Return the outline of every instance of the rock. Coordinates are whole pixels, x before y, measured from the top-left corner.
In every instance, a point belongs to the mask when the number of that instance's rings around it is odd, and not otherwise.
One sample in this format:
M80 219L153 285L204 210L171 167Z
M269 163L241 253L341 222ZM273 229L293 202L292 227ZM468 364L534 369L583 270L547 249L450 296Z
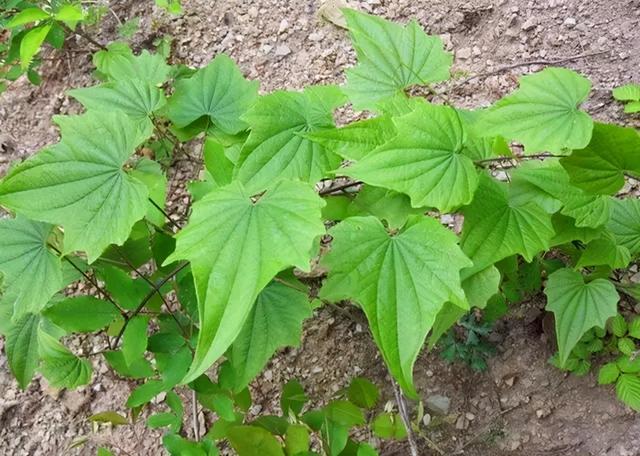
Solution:
M425 402L425 408L430 412L436 415L441 415L443 416L449 414L450 404L450 399L445 396L436 394L428 397Z
M257 8L254 6L248 8L247 13L251 18L257 18L259 13Z
M282 19L282 20L279 25L278 32L280 34L281 34L286 31L289 27L289 22L286 20L288 19Z
M281 57L283 57L288 55L292 52L290 48L286 45L280 45L275 48L275 55Z
M422 419L422 423L425 427L430 425L431 420L431 415L427 413L425 413Z
M537 22L535 18L534 17L530 17L523 23L521 27L523 31L529 31L535 28L537 24Z
M577 24L577 22L575 18L569 17L564 20L563 25L568 28L574 28Z
M466 419L464 415L460 415L456 421L455 428L459 430L463 430L467 428L469 424L467 419Z
M309 40L312 41L316 42L321 41L324 37L324 35L322 33L318 32L312 32L308 37Z
M460 48L456 53L456 57L457 57L462 60L465 60L470 58L472 54L472 52L471 48Z
M465 414L465 418L470 421L473 421L475 419L475 415L473 413L469 412L468 412L466 413Z

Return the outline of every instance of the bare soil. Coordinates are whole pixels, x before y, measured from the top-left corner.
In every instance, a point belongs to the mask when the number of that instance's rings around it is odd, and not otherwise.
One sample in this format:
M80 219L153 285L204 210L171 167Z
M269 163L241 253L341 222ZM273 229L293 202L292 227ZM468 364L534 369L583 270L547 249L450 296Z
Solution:
M434 417L426 433L444 455L528 455L640 456L640 417L619 403L611 387L598 387L593 373L582 378L568 376L547 364L552 351L540 324L544 302L539 298L515 307L497 326L493 337L499 349L485 373L476 373L463 365L447 365L434 353L423 354L416 367L416 379L423 398L438 393L452 400L447 417ZM598 120L640 125L622 112L621 107L611 99L611 88L640 77L640 1L636 0L431 0L353 0L350 5L401 22L415 17L429 33L442 35L449 48L456 51L455 70L463 74L446 94L458 106L475 107L491 103L517 86L516 76L542 68L543 63L519 66L492 74L495 70L525 62L551 62L580 71L594 83L587 109ZM157 9L150 0L110 1L114 13L122 20L141 16L141 31L133 38L133 49L150 48L154 39L168 33L175 37L174 61L200 67L221 51L235 59L248 77L261 80L261 91L301 88L313 83L342 83L345 69L354 62L354 55L344 30L317 17L319 0L183 0L185 14L175 18ZM119 379L97 358L92 384L77 391L55 391L38 377L26 391L20 391L8 370L5 356L0 354L0 455L33 455L94 454L98 444L104 444L120 455L161 455L160 432L146 429L143 418L136 425L94 429L86 417L109 409L127 413L123 404L135 383ZM319 310L306 326L301 347L280 352L253 385L254 414L276 412L281 384L288 378L299 378L317 403L326 402L355 375L367 376L383 388L385 400L393 400L390 381L358 311L342 312L329 308ZM79 112L79 106L64 94L69 88L92 85L90 56L86 42L72 40L62 52L51 53L43 68L44 82L38 88L20 80L0 97L0 176L13 160L23 159L58 139L51 116ZM181 183L197 174L196 168L185 163L172 172L173 213L184 213L189 200ZM116 19L108 15L96 38L105 43L116 38ZM369 436L384 456L409 454L403 443L382 444ZM438 451L421 439L420 444L423 455L437 455ZM89 351L79 340L70 347L80 354ZM70 450L73 443L87 439L87 444ZM482 75L459 86L467 75ZM186 434L192 435L193 423L186 422ZM184 400L190 411L190 394Z

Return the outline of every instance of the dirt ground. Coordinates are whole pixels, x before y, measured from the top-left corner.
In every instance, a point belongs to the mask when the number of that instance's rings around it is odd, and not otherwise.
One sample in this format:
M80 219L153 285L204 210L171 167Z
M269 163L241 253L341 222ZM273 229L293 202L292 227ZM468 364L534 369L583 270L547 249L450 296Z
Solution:
M597 387L594 373L581 378L565 375L546 362L552 351L540 325L543 303L535 300L512 309L492 336L498 343L498 354L490 360L488 372L475 373L465 366L445 364L435 353L424 354L416 365L416 380L424 399L437 393L451 399L448 417L433 420L426 433L444 455L529 455L640 456L640 417L619 403L611 387ZM486 74L503 67L531 61L553 62L582 72L594 83L587 109L598 120L640 124L622 114L620 106L611 99L611 88L640 77L640 0L431 0L350 1L351 6L402 22L414 17L429 33L441 35L450 49L456 51L455 69L465 75L483 75L447 92L458 106L475 107L489 103L515 88L517 75L540 69L540 65L519 66L496 74ZM121 0L109 2L120 20L141 16L141 29L132 42L135 49L149 48L154 39L168 33L175 38L174 60L200 67L221 51L235 59L248 77L261 80L261 90L296 89L315 83L342 83L345 69L355 61L345 31L318 18L319 0L183 0L185 14L175 18L155 8L151 0ZM5 356L0 354L0 455L32 455L95 454L96 445L104 443L120 455L161 455L160 433L146 429L142 421L133 426L93 429L86 417L105 410L126 411L122 404L135 384L118 379L97 359L92 384L75 392L51 390L43 379L36 379L26 391L20 391L9 373ZM367 376L383 388L385 401L393 398L388 377L359 313L322 309L306 325L302 347L281 352L254 383L254 414L275 411L282 381L294 377L301 380L310 396L324 403L355 375ZM43 66L44 83L36 88L21 80L0 97L0 176L12 160L25 158L58 138L50 116L78 112L79 107L64 94L68 88L92 85L90 55L78 51L87 46L79 40ZM116 19L109 14L97 37L105 43L115 38ZM185 187L175 184L172 191L175 211L184 211ZM380 445L382 455L408 455L402 443ZM186 167L173 171L174 183L194 176L197 171ZM421 439L419 443L425 456L440 454ZM69 450L74 442L88 438L87 445ZM82 354L84 347L78 345L71 348ZM192 433L193 423L187 423L187 433ZM190 410L190 395L184 401Z

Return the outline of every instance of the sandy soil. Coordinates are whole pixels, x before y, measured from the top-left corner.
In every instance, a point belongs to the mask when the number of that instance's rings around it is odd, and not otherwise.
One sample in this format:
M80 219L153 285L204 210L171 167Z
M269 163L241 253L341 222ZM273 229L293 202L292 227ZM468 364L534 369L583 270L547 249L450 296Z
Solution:
M632 456L640 454L640 418L615 400L612 388L597 387L594 374L581 378L565 375L546 363L552 352L541 329L542 302L533 300L515 308L497 327L498 354L491 360L488 372L478 374L463 366L446 364L435 354L425 354L416 365L416 379L424 397L441 393L452 400L448 416L427 429L430 438L447 454L486 455L582 455ZM350 3L355 7L399 21L416 18L429 33L441 35L456 55L455 70L468 75L484 75L447 92L456 105L474 107L485 105L515 88L517 75L540 69L541 65L520 66L488 76L499 68L531 61L553 62L580 71L594 82L587 108L598 120L640 124L621 113L621 107L611 100L610 89L640 76L640 0L500 0L370 0ZM171 18L145 0L111 1L114 12L123 20L136 15L141 17L141 31L133 38L134 49L149 48L155 38L168 33L175 37L174 61L201 67L220 51L234 58L248 77L260 79L262 91L299 88L314 83L341 83L344 69L354 62L354 55L344 30L317 18L318 0L217 0L184 0L185 15ZM135 384L116 378L98 359L92 384L78 391L53 391L39 378L25 391L20 391L8 371L5 355L0 355L0 454L15 455L95 454L96 445L104 442L120 455L160 455L160 433L146 429L143 423L111 429L93 429L86 417L108 409L126 413L122 404ZM306 326L302 347L281 352L254 383L254 413L274 411L283 380L298 377L318 403L325 402L355 374L367 376L383 387L385 400L393 399L388 378L360 314L323 309ZM76 51L87 47L80 41L71 44L43 67L44 83L38 88L19 81L0 97L0 176L12 160L24 158L57 139L57 131L50 121L52 115L78 112L79 107L64 94L68 88L92 85L90 55ZM185 195L181 182L198 171L184 166L172 172L175 211L184 211ZM104 43L115 38L115 19L109 16L97 36ZM382 455L407 455L406 448L400 443L380 446ZM438 454L422 440L423 455ZM88 444L68 451L73 442L85 439ZM187 422L187 435L194 426ZM82 353L80 344L71 348Z

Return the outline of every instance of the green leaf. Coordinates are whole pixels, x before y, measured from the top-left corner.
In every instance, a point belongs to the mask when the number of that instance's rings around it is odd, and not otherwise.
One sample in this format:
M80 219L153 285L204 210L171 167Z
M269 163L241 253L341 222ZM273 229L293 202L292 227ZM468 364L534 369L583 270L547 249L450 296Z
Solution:
M388 233L380 221L373 217L356 217L345 220L330 231L333 239L332 249L323 261L329 272L328 278L321 291L322 298L331 300L352 299L359 302L366 314L375 340L391 372L408 394L415 396L412 377L413 365L438 312L447 301L469 308L460 284L460 269L472 265L458 248L456 235L441 226L436 219L415 217L398 233ZM447 258L447 262L441 262L440 258Z
M156 396L165 390L163 382L159 380L150 380L145 383L135 388L129 396L126 402L126 406L130 408L138 407L151 401Z
M614 236L606 232L602 237L590 242L582 253L576 265L577 268L589 266L605 265L615 269L625 268L631 260L631 255L628 249L624 246L617 245Z
M429 350L433 349L442 336L462 317L469 311L447 301L437 314L428 339L428 348Z
M551 246L556 246L578 240L584 243L588 243L601 236L604 227L593 228L585 227L577 227L574 219L556 212L552 217L553 227L556 233L554 237L551 241Z
M616 383L616 394L621 401L637 412L640 412L640 377L632 374L621 374Z
M147 426L152 429L170 426L175 426L178 421L178 417L172 413L165 412L152 415L147 420Z
M106 448L103 447L99 447L97 451L97 456L115 456L111 451Z
M168 433L163 436L163 444L171 456L212 456L206 453L204 449L197 443L184 438L176 434ZM218 454L215 449L213 455L215 456Z
M627 323L625 319L622 315L618 314L609 320L609 326L612 333L617 337L623 337L627 333L628 327Z
M603 195L591 195L570 184L569 175L556 159L548 159L543 162L530 161L520 166L513 173L512 200L517 204L525 204L532 201L536 202L549 213L554 213L560 210L561 214L574 218L576 227L587 227L594 228L604 225L609 219L611 212L611 198Z
M92 87L68 90L67 94L79 101L87 110L104 111L119 110L139 122L150 122L148 118L165 104L165 98L162 91L151 82L134 79L111 82Z
M232 446L239 456L284 456L284 453L277 439L264 429L259 427L251 426L235 426L228 430L228 439Z
M379 453L370 445L366 443L360 443L358 449L356 456L379 456Z
M336 86L311 86L300 92L290 92L280 91L261 97L249 112L243 118L251 125L251 132L241 151L235 177L253 192L261 191L278 178L298 179L306 182L315 183L326 176L329 171L339 167L341 158L320 145L305 138L306 134L319 130L333 127L333 110L344 102L342 92Z
M40 371L52 387L72 389L82 385L87 384L91 381L92 369L91 365L88 360L78 358L72 353L54 337L40 328L38 335L39 352L42 362L40 367Z
M579 150L574 150L571 155L560 160L563 167L567 170L572 184L592 194L608 194L613 195L623 187L625 182L625 173L640 175L640 136L635 129L609 124L595 123L591 140L586 148Z
M465 217L461 241L462 250L474 263L474 270L479 271L500 260L519 253L527 262L531 262L534 256L541 251L548 249L550 241L554 234L550 216L536 203L530 202L519 205L512 204L509 198L506 185L484 175L480 178L480 184L471 205L462 210Z
M630 356L636 349L635 343L634 343L632 339L625 337L618 339L618 343L617 345L618 349L622 354Z
M411 214L420 214L424 212L424 209L416 208L412 208L410 199L407 195L391 190L380 187L376 187L364 185L353 200L346 211L347 216L373 215L382 220L386 221L391 228L399 228L403 226Z
M593 122L588 114L578 109L579 105L586 100L591 88L589 80L569 69L551 67L534 74L524 76L520 78L520 87L513 93L503 98L485 112L479 121L476 130L487 136L499 135L509 139L518 141L524 145L526 153L531 154L538 152L560 152L565 149L578 149L586 147L591 137Z
M569 269L560 269L549 276L545 292L547 299L546 309L554 313L560 364L564 364L568 358L570 353L584 334L593 327L604 327L609 318L616 315L619 297L612 283L604 279L596 279L586 284L580 273Z
M277 282L271 282L259 295L241 330L230 349L230 358L235 374L235 391L242 390L260 372L269 359L280 347L289 346L298 346L300 342L302 329L302 322L312 314L308 298L306 294Z
M136 162L131 171L130 175L134 178L144 183L147 187L149 199L147 203L147 208L146 219L158 226L163 226L166 221L164 213L160 209L164 210L165 208L167 189L167 179L161 165L157 162L146 158L142 158Z
M404 26L402 26L375 16L347 9L343 11L358 60L358 66L347 70L347 83L345 90L357 110L375 107L378 103L403 93L404 89L414 85L425 85L446 80L450 75L450 67L453 59L451 53L446 52L441 37L426 35L415 20Z
M636 198L629 198L620 200L613 200L613 208L611 218L606 228L612 232L615 237L618 244L628 248L633 256L640 254L640 200Z
M14 219L0 219L0 272L4 277L4 284L6 288L0 296L0 303L5 304L11 308L15 320L30 312L36 314L44 307L52 296L63 287L63 280L60 259L46 246L53 227L47 224L32 221L22 217L18 217Z
M344 170L344 174L363 181L372 185L392 189L410 196L413 207L433 206L444 213L461 206L470 203L478 184L478 174L472 160L461 153L465 135L460 118L454 109L444 106L439 106L422 103L412 113L397 119L398 136L365 156L362 160Z
M489 299L498 292L501 279L501 275L498 269L494 266L490 266L480 271L476 272L473 268L461 271L462 286L470 306L484 309Z
M305 134L304 137L322 146L326 149L348 160L359 160L363 158L377 147L382 145L396 135L397 131L394 122L390 116L384 115L375 118L358 121L349 124L341 128L332 128L314 131Z
M616 362L618 369L623 373L633 373L635 374L640 373L640 358L636 357L632 358L629 356L621 356Z
M299 424L292 424L288 426L285 437L285 449L287 456L294 456L309 450L310 440L309 432L306 426Z
M138 56L134 56L130 49L125 45L118 47L111 48L111 44L108 51L113 55L99 57L100 66L94 61L99 71L108 75L112 81L123 81L138 80L148 82L152 84L161 84L165 82L169 75L170 67L166 63L163 57L158 54L152 54L145 50ZM115 45L119 43L111 43Z
M119 311L112 303L89 296L79 296L65 299L46 309L42 314L58 326L68 332L91 332L99 330L107 326L119 315Z
M126 362L122 351L106 351L104 356L108 364L121 376L136 379L141 379L150 377L154 375L154 371L149 361L141 357L129 363Z
M145 296L150 291L150 285L141 279L134 280L128 273L121 269L111 266L101 266L97 272L98 277L105 283L105 288L114 299L126 310L135 310Z
M636 317L629 323L628 328L628 335L636 339L640 339L640 317Z
M123 333L122 340L122 351L125 362L129 365L143 355L146 350L148 341L147 332L148 318L144 316L134 316L128 323Z
M632 114L640 112L640 101L634 101L627 103L624 108L624 112L628 114Z
M627 84L613 89L612 94L615 99L619 101L640 101L640 84Z
M291 412L297 415L299 415L308 399L301 384L295 380L291 380L284 385L280 401L280 405L284 416L286 416Z
M327 405L324 409L325 417L334 423L348 427L359 426L365 424L365 418L362 410L352 403L345 400L334 400Z
M93 415L89 417L89 421L101 423L109 423L115 425L126 425L130 423L127 418L114 411L105 411Z
M320 213L323 203L311 186L300 182L278 181L263 194L254 197L237 181L228 186L214 190L201 200L195 203L189 224L178 234L176 251L164 263L168 264L179 259L190 260L197 290L200 328L195 358L185 382L195 379L226 351L240 332L259 293L279 271L292 266L308 271L313 241L325 232Z
M91 113L80 116L58 118L62 137L61 142L41 152L12 169L0 184L0 204L31 218L63 226L65 234L64 252L85 251L90 262L94 261L110 243L122 245L127 239L135 222L145 215L148 191L143 183L131 177L124 169L125 164L142 140L136 126L126 117L113 113Z
M210 62L207 67L199 69L191 78L177 81L174 93L168 101L167 108L167 117L179 128L185 127L206 115L218 127L226 133L235 134L247 128L247 124L240 117L254 104L258 96L258 81L246 81L234 62L226 55L220 54Z
M375 435L384 439L395 439L400 440L405 438L407 434L406 429L399 415L388 413L382 413L375 418L372 424L372 429Z
M49 14L39 8L35 7L27 8L22 10L17 13L4 25L7 29L11 29L20 26L33 22L44 20L50 18Z
M20 42L20 53L21 69L24 71L28 69L31 64L33 58L39 51L41 46L52 27L51 25L40 25L29 30L22 38Z
M56 20L64 22L68 24L73 24L84 19L84 14L81 5L66 4L62 4L57 11L54 16Z
M39 358L38 335L38 330L40 319L39 315L29 314L24 314L21 318L12 325L6 335L5 348L9 366L19 385L23 390L27 387L31 380L38 365Z
M375 384L364 378L360 377L355 377L351 382L347 390L347 397L351 402L360 407L368 409L373 408L381 397L378 389Z

